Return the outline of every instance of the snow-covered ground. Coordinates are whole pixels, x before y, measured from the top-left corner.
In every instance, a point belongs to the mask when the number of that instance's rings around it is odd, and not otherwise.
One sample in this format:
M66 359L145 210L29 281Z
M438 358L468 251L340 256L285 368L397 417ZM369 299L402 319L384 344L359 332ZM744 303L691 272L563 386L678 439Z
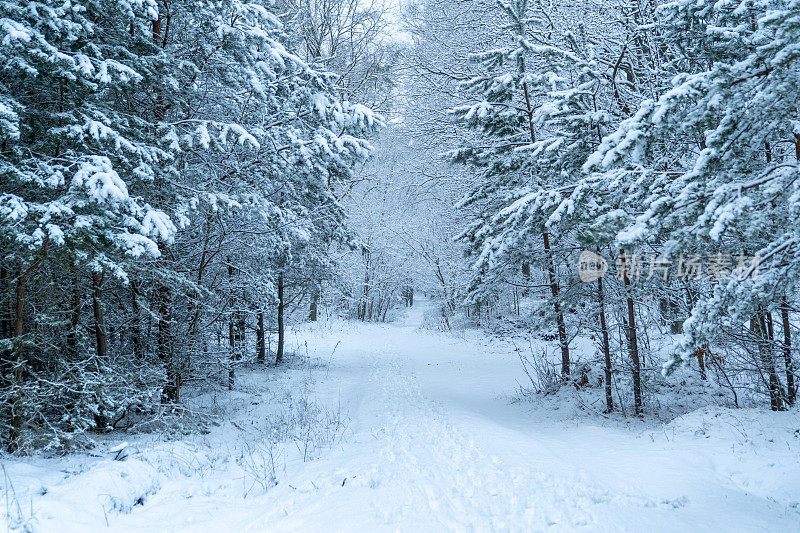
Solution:
M39 531L513 531L800 531L800 417L796 414L705 407L664 425L598 417L556 416L548 402L514 401L519 384L526 380L512 347L474 332L447 334L419 330L425 308L424 301L397 324L381 325L323 322L299 329L295 343L309 358L279 370L240 370L237 391L200 394L188 403L195 410L220 414L201 434L133 436L124 451L125 461L114 460L119 436L103 442L93 455L3 460L4 514L9 525Z

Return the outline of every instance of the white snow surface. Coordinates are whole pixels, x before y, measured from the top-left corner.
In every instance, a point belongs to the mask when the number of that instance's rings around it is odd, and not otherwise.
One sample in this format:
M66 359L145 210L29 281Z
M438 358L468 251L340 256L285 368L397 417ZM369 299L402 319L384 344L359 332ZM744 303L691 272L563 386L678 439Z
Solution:
M593 417L572 417L553 411L551 404L513 400L525 377L511 346L471 330L457 335L419 330L425 308L424 301L395 324L377 325L330 321L298 328L295 342L309 357L308 364L279 369L240 369L236 390L202 394L187 401L194 410L219 410L223 415L207 434L166 438L155 435L112 436L91 453L58 458L3 458L4 518L10 528L57 532L92 531L800 531L800 418L796 410L786 413L705 407L664 425ZM273 446L268 444L276 416L284 416L296 433ZM318 426L297 419L305 404L314 404ZM277 468L265 467L271 457ZM272 471L276 482L266 481Z

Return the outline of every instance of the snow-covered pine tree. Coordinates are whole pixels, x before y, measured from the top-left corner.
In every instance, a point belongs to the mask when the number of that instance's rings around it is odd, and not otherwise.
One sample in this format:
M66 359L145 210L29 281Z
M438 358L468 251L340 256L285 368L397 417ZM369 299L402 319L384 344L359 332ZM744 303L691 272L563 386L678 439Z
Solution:
M51 397L52 391L35 390L48 381L31 378L63 373L66 365L75 364L83 357L70 361L59 358L60 342L51 343L46 335L61 326L60 309L51 307L52 301L44 302L35 315L26 306L28 288L34 276L41 285L58 281L60 268L77 276L90 270L93 284L95 343L91 370L104 377L109 369L103 356L107 345L101 287L102 271L125 281L127 265L139 258L159 256L158 243L172 240L176 228L166 214L132 191L151 180L158 162L168 156L155 144L130 133L130 118L119 111L112 96L143 81L128 51L109 38L115 26L142 25L155 14L151 3L113 3L100 0L73 5L46 1L33 3L10 1L0 3L4 47L0 54L3 95L3 190L0 198L3 268L14 293L4 292L4 299L14 301L13 332L3 341L8 358L5 362L4 404L10 408L9 448L22 445L22 430L32 413ZM70 395L68 385L49 409L78 429L94 424L98 412L91 404L104 394L99 390ZM65 417L58 411L71 402L77 418ZM56 295L63 289L56 285L52 289Z
M583 215L591 216L590 210L581 210L576 214L570 195L581 175L582 164L598 145L620 112L613 97L613 84L608 73L608 58L599 57L582 23L571 29L554 25L555 8L529 7L526 1L500 3L509 18L514 45L478 55L488 73L467 83L483 100L454 110L460 119L492 138L490 146L468 146L454 153L454 159L484 168L485 180L462 204L484 202L486 215L462 235L472 243L477 260L474 267L485 276L505 264L534 263L547 272L552 311L546 314L556 323L562 352L562 374L569 375L568 333L562 310L576 304L577 290L561 287L569 280L558 274L551 241L557 241L562 252L557 254L562 261L567 258L569 245L575 242L575 221ZM537 241L542 241L544 253L528 257L529 251L542 247ZM484 283L477 278L475 289Z
M482 133L490 142L481 144L468 144L451 153L454 162L468 164L481 169L482 181L461 203L462 208L482 201L481 210L486 213L459 237L470 242L479 258L483 255L484 230L486 219L505 205L509 194L521 187L545 187L560 177L542 173L526 149L535 145L539 140L535 118L538 102L540 84L546 83L546 76L539 69L540 63L559 50L545 46L534 45L531 39L539 37L546 21L531 18L527 0L515 0L499 3L509 20L507 27L510 43L506 46L475 55L474 59L483 65L485 73L472 78L464 84L481 101L454 109L453 114L459 120ZM567 327L565 322L556 262L549 232L544 230L539 236L542 253L531 261L526 257L511 257L512 262L519 264L524 261L534 262L547 272L547 279L561 353L561 374L566 379L570 374L570 362ZM476 270L478 276L473 283L472 293L479 292L488 280L484 279L490 270L481 264Z
M367 157L368 144L357 136L368 133L381 123L367 108L332 98L334 77L315 70L281 44L288 39L278 18L258 4L233 1L210 5L191 2L170 5L170 15L158 26L164 37L155 41L152 79L160 80L155 92L165 114L157 125L162 139L175 153L176 179L172 180L181 215L190 228L175 246L174 261L167 271L189 272L188 280L171 299L192 299L191 339L199 338L199 313L235 315L237 324L257 315L273 297L246 287L276 288L275 258L285 256L271 252L287 247L292 235L310 236L309 227L332 227L329 233L342 234L342 212L327 186L331 180L349 173L353 163ZM232 299L230 294L213 294L215 288L204 284L220 275L228 278L229 268L237 273L234 278L243 285L238 298ZM184 354L165 349L164 359L178 358L175 367L187 367L186 357L202 347L193 340ZM183 305L170 305L180 313ZM196 47L185 47L184 42L196 43ZM182 334L176 330L164 338Z
M313 232L322 251L328 240L344 236L342 209L327 187L330 179L347 174L370 150L361 137L382 123L367 107L335 100L332 76L315 71L281 44L288 39L278 18L257 2L112 2L103 0L69 3L9 1L0 3L0 25L4 46L0 52L2 172L0 219L2 298L3 419L11 449L27 445L38 433L57 437L50 443L59 448L86 429L104 430L126 422L130 408L146 414L158 400L176 402L190 354L205 353L218 314L262 311L276 271L269 266L272 252L291 233L308 243ZM232 265L234 272L246 272L253 264L260 266L248 281L261 301L231 308L230 294L217 294L219 275ZM227 265L224 252L231 246L247 249ZM308 244L294 246L299 255L310 253ZM91 302L91 316L82 311Z
M680 0L664 4L659 10L657 27L664 47L672 54L672 84L659 98L644 101L634 116L623 122L618 130L605 138L599 150L589 158L585 169L601 172L609 187L621 192L619 206L623 227L616 239L622 246L644 242L661 242L672 257L690 253L760 256L757 277L749 262L737 273L736 264L728 266L729 275L713 284L694 301L691 316L683 325L684 339L674 359L666 367L667 373L691 359L699 347L718 348L732 342L743 352L758 353L755 361L774 409L780 409L784 393L776 368L776 344L771 336L773 313L795 294L800 264L796 221L797 217L800 143L798 77L800 73L800 4L795 0L781 0L757 2ZM790 356L787 360L788 374L792 374Z

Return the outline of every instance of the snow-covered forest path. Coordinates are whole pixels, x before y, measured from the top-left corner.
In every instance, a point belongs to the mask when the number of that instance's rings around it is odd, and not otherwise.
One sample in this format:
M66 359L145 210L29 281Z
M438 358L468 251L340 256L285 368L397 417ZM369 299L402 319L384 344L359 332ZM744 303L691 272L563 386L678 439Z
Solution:
M315 450L313 458L284 455L277 486L262 490L229 464L244 464L253 475L259 433L246 434L242 447L232 444L231 427L223 424L202 441L138 444L139 452L124 462L106 460L76 469L76 474L60 481L35 469L28 478L52 487L42 496L33 484L20 499L24 508L29 494L42 531L65 531L106 526L115 531L568 531L798 531L798 444L784 418L762 424L767 430L750 429L764 421L737 422L741 417L774 415L747 411L710 410L691 414L666 426L607 420L597 415L578 419L549 411L545 404L513 401L519 384L526 380L512 346L472 332L447 334L419 329L426 307L424 301L394 325L323 322L299 329L295 342L308 352L314 375L310 400L346 421L346 429L334 443ZM232 425L258 424L257 401L245 396ZM249 388L269 375L260 370L243 375L240 387ZM146 491L148 496L139 502L138 491ZM24 481L17 481L17 491L22 494ZM64 523L63 516L70 516L76 523ZM82 495L97 492L98 500Z
M798 531L800 515L779 502L737 485L724 471L737 461L727 442L687 444L641 431L547 421L546 414L511 400L519 383L526 379L510 346L497 346L477 335L460 337L425 332L419 329L425 304L413 309L400 325L362 325L335 336L312 336L316 354L332 353L329 386L351 419L352 438L343 448L305 466L289 488L273 492L269 511L245 524L253 529L272 528L281 530L526 531L538 530L677 531L703 530L720 531Z

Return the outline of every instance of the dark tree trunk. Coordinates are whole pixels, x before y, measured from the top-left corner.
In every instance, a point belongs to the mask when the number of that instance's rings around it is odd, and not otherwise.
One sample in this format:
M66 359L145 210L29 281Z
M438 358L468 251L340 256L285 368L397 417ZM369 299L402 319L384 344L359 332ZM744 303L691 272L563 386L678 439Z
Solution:
M157 334L157 354L165 370L166 380L162 393L162 403L177 403L180 399L181 373L174 352L174 342L172 329L173 315L173 295L170 287L162 283L156 290L156 296L158 303ZM152 38L156 45L162 49L166 46L171 18L169 10L160 10L156 19L152 21ZM156 90L154 107L154 117L157 122L166 120L167 109L161 90ZM168 247L162 241L159 245L162 258L166 258L168 254Z
M13 338L14 328L14 299L10 297L0 310L0 338L5 339ZM2 256L0 256L0 290L8 294L13 292L14 287L11 282L11 274L2 261ZM5 381L3 378L11 373L11 361L13 354L13 350L9 349L5 349L0 352L0 380Z
M625 254L624 250L620 250L620 256L624 283L626 291L627 309L628 316L627 325L627 336L633 372L634 402L634 410L636 415L639 416L643 413L642 390L641 383L641 367L638 350L637 336L634 301L632 295L630 280L628 273Z
M133 315L133 327L134 331L133 340L133 348L135 359L141 359L144 357L145 333L141 308L139 303L140 291L140 283L135 280L131 280L131 299Z
M24 423L24 415L22 411L23 397L23 384L25 361L24 343L22 338L24 333L24 311L26 300L27 277L42 263L47 254L49 240L45 240L42 250L42 255L23 272L21 269L16 281L15 292L14 325L13 337L14 341L15 358L13 362L12 383L13 391L11 405L11 414L8 449L11 453L19 448L21 434Z
M795 138L795 150L796 160L800 162L800 133L796 133L794 134Z
M559 286L556 277L556 271L549 239L549 233L542 233L543 238L544 248L548 263L547 266L550 288L556 317L560 348L562 357L562 366L561 371L563 379L569 379L570 375L570 358L565 323L558 299L559 295Z
M368 250L364 249L362 253L364 260L364 282L362 294L362 298L357 310L358 318L359 320L364 321L368 320L368 303L370 291L370 255Z
M233 282L234 270L232 265L230 255L227 258L228 267L227 267L229 278L229 294L230 298L229 303L228 331L229 343L228 366L228 389L233 390L235 379L235 371L234 364L236 348L235 334L234 313L233 307L235 304L235 300L233 296Z
M235 351L233 355L233 360L234 364L247 358L247 345L246 336L247 320L246 322L247 314L243 309L236 312L238 313L235 330Z
M228 386L229 390L233 389L235 381L235 370L237 362L241 360L244 356L246 319L245 321L244 312L240 309L235 309L236 301L234 295L236 291L234 280L237 269L232 266L230 256L228 259L228 271L230 283L230 305L229 328L229 371Z
M569 379L570 375L570 360L566 328L563 315L558 302L559 288L556 276L556 271L549 240L549 234L545 231L542 235L543 239L544 249L548 263L547 267L551 292L557 323L559 341L562 357L562 378ZM529 130L530 142L535 143L536 137L534 117L535 109L531 100L532 96L529 91L527 81L523 81L523 91L526 108L526 112ZM525 65L524 58L520 56L520 69L521 73L525 73ZM523 264L523 274L525 274L525 264ZM530 274L528 265L528 275Z
M756 339L758 349L762 365L767 373L768 386L771 408L774 412L782 410L782 406L780 384L774 362L771 346L769 341L765 313L760 311L755 315L751 321L751 329Z
M404 286L402 292L402 296L406 307L413 307L414 299L414 291L413 287L409 286ZM444 296L446 302L447 300L446 289Z
M172 334L173 306L171 289L165 285L161 285L157 290L158 302L157 343L157 354L166 371L166 381L162 394L162 403L175 403L179 402L181 378L175 359Z
M70 262L70 268L72 287L72 295L70 307L71 308L70 317L70 324L69 329L66 335L66 344L68 352L74 357L78 352L77 343L78 328L80 321L82 302L82 295L78 270L74 262Z
M284 345L285 341L284 336L284 282L283 275L281 272L278 277L277 293L278 293L277 323L278 329L278 343L276 353L276 364L279 364L283 362L284 354Z
M102 358L106 356L107 352L107 336L102 299L102 290L103 276L102 272L96 271L92 271L92 301L94 321L94 326L96 342L96 352L98 356Z
M26 276L20 275L17 280L15 292L14 334L16 355L13 368L13 386L15 390L11 407L11 421L9 435L8 450L12 452L16 451L20 444L21 431L24 423L24 419L22 411L22 384L24 372L25 357L22 336L24 332L24 312L26 285Z
M202 313L201 292L195 289L190 292L187 313L189 322L188 333L188 337L182 360L183 368L189 368L191 357L195 355L198 351L207 352L207 336L203 335L201 340L200 329L200 321ZM197 269L197 275L196 282L198 286L202 285L204 273L215 254L210 251L209 246L212 235L211 227L212 215L206 217L205 226L205 235Z
M13 306L13 299L9 298L7 307L5 304L0 312L0 335L4 338L8 338L12 337L14 329L13 324L14 309ZM9 272L5 265L0 262L0 290L10 292L13 288L11 282L11 277Z
M257 317L257 363L261 364L265 364L266 352L265 334L264 315L263 310L259 310Z
M786 398L787 402L790 406L794 405L797 391L795 385L793 363L792 356L791 333L789 315L789 306L784 298L780 309L781 313L783 336L783 351L787 382L787 393Z
M309 321L314 322L318 320L318 303L320 294L319 293L319 289L315 288L313 290L311 299L309 307Z
M233 390L235 379L235 370L234 365L236 348L235 335L235 329L233 317L232 315L228 320L229 337L228 376L228 390Z
M599 317L601 329L602 346L604 357L605 381L606 412L612 412L614 409L612 391L612 365L610 349L609 337L606 320L604 300L604 294L602 280L602 276L598 280L597 291L599 307Z

